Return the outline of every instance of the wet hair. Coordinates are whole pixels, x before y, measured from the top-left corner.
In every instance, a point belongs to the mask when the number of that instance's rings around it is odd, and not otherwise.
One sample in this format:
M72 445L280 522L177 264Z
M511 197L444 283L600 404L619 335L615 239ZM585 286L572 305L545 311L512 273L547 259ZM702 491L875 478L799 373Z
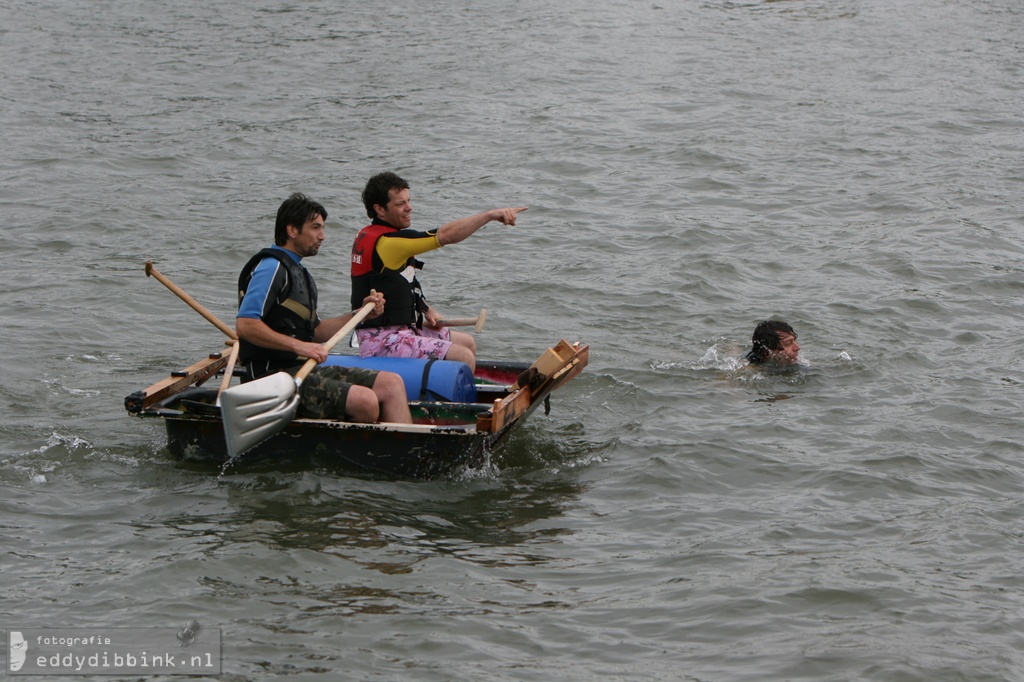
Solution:
M378 218L374 206L378 205L386 207L390 199L390 191L395 190L409 189L408 183L394 172L382 172L369 179L362 193L362 198L368 217L372 220Z
M771 351L783 350L783 345L779 335L783 333L793 335L794 339L798 336L788 323L780 320L766 320L761 322L755 327L752 337L752 349L746 356L751 363L759 364L767 361L771 355Z
M318 214L325 222L327 218L327 212L321 204L300 193L293 193L281 205L277 213L275 229L275 245L284 246L288 239L287 226L291 225L296 227L301 231L305 223Z

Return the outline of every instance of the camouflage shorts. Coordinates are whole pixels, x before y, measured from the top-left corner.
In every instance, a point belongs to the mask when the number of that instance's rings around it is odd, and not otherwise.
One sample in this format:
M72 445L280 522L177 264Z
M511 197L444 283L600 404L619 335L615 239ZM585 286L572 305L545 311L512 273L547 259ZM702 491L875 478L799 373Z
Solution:
M378 374L376 370L335 366L316 367L300 385L300 398L298 416L306 418L347 420L348 416L345 410L349 389L353 384L372 388Z

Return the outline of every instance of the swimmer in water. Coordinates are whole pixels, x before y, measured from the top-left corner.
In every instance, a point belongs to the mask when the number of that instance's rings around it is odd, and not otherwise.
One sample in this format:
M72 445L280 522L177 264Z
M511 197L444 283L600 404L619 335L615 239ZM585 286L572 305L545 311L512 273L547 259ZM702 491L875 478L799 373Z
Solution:
M745 357L753 365L773 364L778 365L793 365L799 362L798 356L800 348L797 342L797 335L790 325L780 320L767 320L759 323L754 330L752 337L752 348Z

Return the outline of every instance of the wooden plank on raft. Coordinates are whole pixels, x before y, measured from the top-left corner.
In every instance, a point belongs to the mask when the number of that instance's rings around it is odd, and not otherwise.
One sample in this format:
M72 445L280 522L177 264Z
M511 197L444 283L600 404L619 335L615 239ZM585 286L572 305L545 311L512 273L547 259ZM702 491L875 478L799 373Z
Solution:
M478 431L498 432L521 417L535 401L582 371L588 360L588 347L569 343L563 340L553 348L548 349L522 376L525 385L520 386L518 380L509 395L500 400L496 400L491 410L479 417L477 427Z
M143 390L136 392L125 398L125 409L132 413L137 413L166 398L194 384L200 385L223 369L228 362L228 356L220 352L214 352L202 360L180 371L172 372L171 376L158 382Z
M532 376L540 375L546 379L552 375L575 355L579 344L575 346L562 339L559 343L545 351L522 376L513 388L516 389L528 382L520 383L525 378Z
M589 346L583 346L567 364L555 372L550 378L549 382L552 390L581 373L588 363L589 355ZM541 390L548 389L547 385L541 387Z
M482 431L497 432L520 418L532 404L531 395L529 387L523 387L500 400L496 400L489 414L481 415L478 419L477 430Z

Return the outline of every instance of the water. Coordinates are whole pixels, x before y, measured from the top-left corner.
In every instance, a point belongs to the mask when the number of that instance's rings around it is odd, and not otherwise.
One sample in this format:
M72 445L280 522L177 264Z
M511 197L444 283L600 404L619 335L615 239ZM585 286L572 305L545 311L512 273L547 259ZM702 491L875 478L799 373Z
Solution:
M0 6L0 193L4 335L0 477L5 551L0 570L4 627L178 627L189 618L222 630L224 679L621 680L1024 680L1021 429L1024 236L1023 11L1016 0L809 0L653 3L358 3L345 0L67 3L15 0ZM428 255L426 293L450 316L490 310L480 355L530 360L561 338L590 344L591 365L484 468L444 482L380 481L328 471L253 472L220 478L172 462L160 426L127 417L122 398L222 345L218 332L142 271L146 259L223 319L232 319L234 279L247 258L271 239L273 213L288 192L304 190L328 206L328 242L311 266L329 314L347 308L346 260L352 234L365 223L357 195L369 175L391 168L409 179L420 228L504 204L531 206L515 229L493 225L463 244ZM738 363L757 320L781 316L798 330L805 364L795 372L752 374Z

